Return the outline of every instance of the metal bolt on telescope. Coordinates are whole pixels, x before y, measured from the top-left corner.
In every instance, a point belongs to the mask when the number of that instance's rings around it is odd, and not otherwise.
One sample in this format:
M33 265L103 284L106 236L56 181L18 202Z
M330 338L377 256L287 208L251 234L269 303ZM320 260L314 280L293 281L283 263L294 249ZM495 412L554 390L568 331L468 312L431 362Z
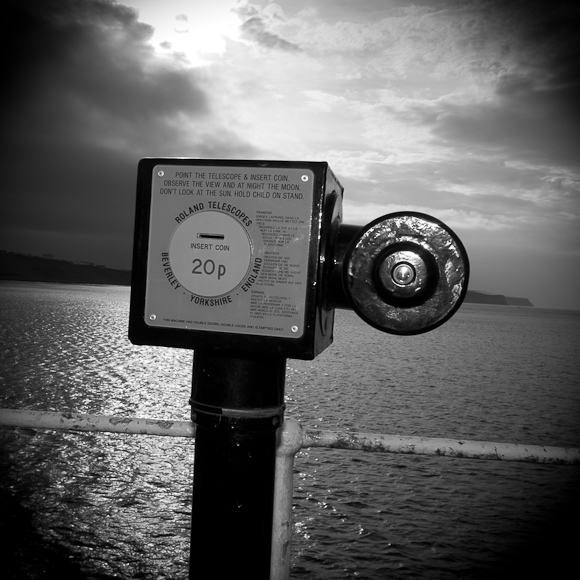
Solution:
M342 187L326 162L243 161L178 158L147 158L139 162L129 330L129 339L136 344L194 349L191 406L196 429L193 489L190 578L269 578L272 522L276 433L283 420L286 358L313 359L332 343L335 308L352 308L365 322L387 333L408 335L426 332L446 322L460 306L467 290L469 267L467 254L459 238L439 220L420 213L393 213L362 227L342 224Z

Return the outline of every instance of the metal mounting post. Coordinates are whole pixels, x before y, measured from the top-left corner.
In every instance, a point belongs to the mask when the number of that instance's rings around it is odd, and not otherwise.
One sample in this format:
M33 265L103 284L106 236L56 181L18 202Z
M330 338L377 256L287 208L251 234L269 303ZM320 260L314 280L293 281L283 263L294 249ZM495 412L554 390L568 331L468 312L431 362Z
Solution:
M282 357L248 357L240 358L195 350L192 389L192 420L197 424L195 450L190 563L190 579L250 577L255 580L268 580L270 576L270 562L276 446L276 430L282 424L286 359Z

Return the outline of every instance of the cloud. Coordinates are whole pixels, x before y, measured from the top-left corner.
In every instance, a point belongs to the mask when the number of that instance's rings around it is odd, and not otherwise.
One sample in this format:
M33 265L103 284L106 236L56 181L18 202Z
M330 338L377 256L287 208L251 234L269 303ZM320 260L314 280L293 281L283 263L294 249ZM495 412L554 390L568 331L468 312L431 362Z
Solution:
M554 163L570 167L577 164L580 153L580 46L577 41L579 8L571 3L557 2L548 4L537 2L482 3L483 10L493 6L493 11L479 13L478 24L470 34L463 37L462 46L475 50L485 44L487 57L470 61L474 72L494 68L498 73L491 87L493 91L477 101L457 103L441 101L433 134L447 141L494 149L512 157L541 164Z
M0 213L1 247L8 245L44 248L47 239L63 245L45 250L57 255L129 267L132 241L136 168L138 159L144 156L242 156L253 148L220 124L212 109L204 80L193 70L184 68L178 60L160 59L149 44L153 28L138 21L136 11L107 0L40 0L3 3L2 23L5 28L1 47L4 87L0 99L0 148L7 171L2 182L3 207ZM108 256L95 240L123 238L122 251L109 248ZM96 242L87 246L86 240L91 237Z
M207 98L195 78L176 67L160 66L147 42L152 32L151 27L138 22L136 13L128 8L107 2L90 0L79 3L72 1L13 4L11 29L15 33L6 43L12 57L6 67L6 79L12 89L4 94L4 110L6 114L3 125L6 131L23 134L25 140L29 137L28 132L45 132L58 141L74 138L82 140L84 135L90 135L91 140L122 131L138 122L146 130L157 122L181 114L193 115L208 112Z
M580 119L577 106L572 106L571 102L580 102L580 85L540 87L532 78L508 77L499 84L496 91L496 100L490 103L466 105L442 104L433 129L433 134L448 142L461 142L466 146L472 145L480 149L487 148L525 161L543 164L554 163L566 166L576 166L580 155Z
M5 0L0 16L3 81L0 142L5 167L0 232L36 243L43 250L63 257L74 249L82 259L98 262L97 245L127 267L131 244L136 163L142 156L177 156L327 160L345 187L345 221L364 223L387 211L418 210L448 221L477 251L473 269L485 266L486 252L479 247L549 247L554 252L573 252L580 247L579 107L580 49L576 39L579 10L574 3L509 0L443 0L350 2L293 0L280 6L262 1L237 3L236 12L243 37L232 33L204 67L191 66L175 49L161 52L152 27L140 22L136 12L110 0ZM197 22L194 18L172 20L182 7L169 13L169 29Z
M259 45L266 48L292 52L297 52L301 50L299 46L282 38L276 34L269 32L262 17L254 16L245 21L241 26L242 37L254 41Z
M264 48L290 52L300 52L301 48L296 44L285 39L277 30L285 27L286 19L283 11L279 4L272 3L263 8L250 3L240 2L232 11L238 15L243 21L240 27L242 37Z

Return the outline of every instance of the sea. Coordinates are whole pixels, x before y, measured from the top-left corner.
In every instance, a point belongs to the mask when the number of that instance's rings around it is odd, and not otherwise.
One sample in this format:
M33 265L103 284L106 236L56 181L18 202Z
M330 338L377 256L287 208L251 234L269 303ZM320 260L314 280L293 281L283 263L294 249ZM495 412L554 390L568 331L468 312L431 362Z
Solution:
M564 579L577 564L580 522L580 467L313 448L300 451L295 458L290 579L300 580L371 580L528 578L532 574ZM580 312L525 307L464 304L451 320L431 332L414 336L393 336L371 328L350 311L337 310L333 344L314 361L287 360L286 413L308 429L452 438L580 448ZM3 427L0 436L0 576L11 579L188 579L194 440L153 436L70 432ZM0 407L188 421L193 355L189 350L133 345L128 341L129 287L4 282L0 284Z

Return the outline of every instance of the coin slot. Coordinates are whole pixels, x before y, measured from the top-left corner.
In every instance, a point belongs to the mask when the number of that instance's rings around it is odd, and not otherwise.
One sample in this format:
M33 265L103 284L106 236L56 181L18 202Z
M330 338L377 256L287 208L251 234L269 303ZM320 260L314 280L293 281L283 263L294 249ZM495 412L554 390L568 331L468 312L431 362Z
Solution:
M218 239L222 240L226 238L224 234L210 233L198 233L196 238L209 239Z

